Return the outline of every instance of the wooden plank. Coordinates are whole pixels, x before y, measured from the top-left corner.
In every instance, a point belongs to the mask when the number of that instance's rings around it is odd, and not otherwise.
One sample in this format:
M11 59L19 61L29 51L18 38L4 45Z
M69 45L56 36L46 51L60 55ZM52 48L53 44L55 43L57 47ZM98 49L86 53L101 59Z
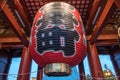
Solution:
M12 14L8 6L5 4L3 9L2 10L7 17L9 21L12 26L11 27L13 30L17 35L21 41L25 46L28 46L29 43L25 34L26 33L23 33L22 29L20 27L15 18ZM1 3L4 4L4 3L5 2ZM1 5L0 7L2 7Z
M94 43L95 43L98 37L101 33L103 29L105 26L106 25L102 26L102 25L105 20L106 20L107 22L106 17L108 14L108 13L112 6L115 0L108 0L104 9L96 25L94 30L93 30L90 42L93 44Z

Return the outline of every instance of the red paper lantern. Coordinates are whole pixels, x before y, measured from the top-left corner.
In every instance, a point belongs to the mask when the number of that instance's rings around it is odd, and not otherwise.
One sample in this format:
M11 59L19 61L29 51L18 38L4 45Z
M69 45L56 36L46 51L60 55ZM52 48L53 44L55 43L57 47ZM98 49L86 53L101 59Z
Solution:
M71 67L76 65L82 61L85 56L86 50L86 43L84 30L80 14L78 12L74 7L66 3L60 2L52 2L45 5L41 8L39 10L35 16L32 28L30 40L29 51L32 57L39 66L44 67L48 64L55 63L62 63L69 64Z

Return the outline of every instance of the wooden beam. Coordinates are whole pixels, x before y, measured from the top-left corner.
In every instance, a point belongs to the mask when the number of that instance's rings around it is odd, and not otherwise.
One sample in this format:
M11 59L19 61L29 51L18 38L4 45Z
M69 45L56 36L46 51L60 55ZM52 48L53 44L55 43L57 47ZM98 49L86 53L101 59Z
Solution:
M21 44L15 43L2 43L4 44L0 44L0 49L6 49L16 47L16 48L19 47L24 46L24 45L20 43Z
M106 17L108 14L108 13L110 10L115 0L108 0L102 13L96 25L94 30L93 30L90 42L93 44L94 43L95 43L98 37L101 33L103 29L105 26L106 25L103 26L104 21L106 20L107 22Z
M19 0L19 1L22 5L25 12L28 17L28 20L32 23L33 22L33 18L29 12L29 10L27 8L26 1L24 0ZM34 1L33 0L33 2L34 2Z
M89 17L87 21L86 28L88 34L88 31L91 27L92 26L92 22L94 18L96 11L97 11L100 0L94 0L93 5L92 3L92 8L90 12Z
M14 34L0 34L0 38L12 38L16 37L16 38L18 37Z
M23 46L23 45L20 40L19 38L15 37L11 38L13 37L9 38L5 37L7 38L0 38L0 49L8 48L13 47Z
M98 41L96 42L96 46L109 46L118 45L117 39L116 41Z
M15 18L11 12L8 6L5 4L4 3L4 0L1 4L4 4L4 6L2 9L2 10L7 17L10 22L10 23L12 26L11 27L17 35L21 41L25 46L28 46L29 43L25 34L26 33L23 33L22 29L20 27ZM3 5L0 5L1 8L2 6Z
M118 31L115 29L111 30L103 30L101 34L101 35L108 34L109 35L114 34L118 34ZM111 25L110 27L112 27Z
M24 31L27 35L28 36L30 36L30 28L31 30L30 24L27 18L25 11L24 11L22 6L19 2L18 0L13 0L8 3L12 10L15 14L14 14L17 18L19 22L20 24L21 22L21 25Z
M0 38L0 43L21 43L20 39L16 37L12 38Z
M118 42L118 38L117 34L110 34L112 35L108 34L103 34L105 35L100 35L95 43L96 43L96 46L105 46L118 45L119 43ZM90 36L87 36L87 40L89 41L90 40Z
M114 40L118 40L118 38L117 34L114 34L110 35L101 35L99 36L97 41L103 40L104 41L109 40L110 41Z
M111 34L113 35L105 34L104 35L100 35L97 40L96 42L101 40L106 41L107 40L111 41L114 40L118 40L118 38L117 34ZM89 35L86 37L88 42L89 40L90 42L91 35Z
M119 10L120 10L120 0L115 0L115 3Z
M97 46L105 46L118 45L118 35L116 30L103 30L101 34L100 36L99 34L97 41L95 42ZM90 41L91 37L91 35L87 35L86 39L87 37L87 41Z
M23 28L27 35L29 36L30 34L31 26L25 11L24 10L19 0L15 0L15 2L14 2L18 12L19 12L20 15L25 25Z
M105 6L107 2L107 0L102 1L104 0L100 0L98 6L97 11L96 9L95 15L94 15L92 20L90 24L92 25L87 26L90 28L88 29L87 29L86 33L89 34L91 34L93 30L95 25L96 25L98 20L101 15L102 11L103 11ZM90 14L89 16L91 16Z

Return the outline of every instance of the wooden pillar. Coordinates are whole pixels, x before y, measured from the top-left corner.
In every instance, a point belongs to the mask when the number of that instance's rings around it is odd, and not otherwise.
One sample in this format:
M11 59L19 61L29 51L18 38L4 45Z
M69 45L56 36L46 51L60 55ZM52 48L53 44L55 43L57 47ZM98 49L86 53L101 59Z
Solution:
M93 78L91 79L94 80L99 80L95 78L98 78L101 80L105 80L104 79L100 79L101 78L103 78L103 74L102 69L100 62L99 57L96 46L95 44L90 44L89 40L88 43L88 59L90 67L91 74Z
M110 56L111 58L112 63L114 67L116 75L117 76L120 76L120 69L119 68L116 61L115 60L113 53L114 54L113 52ZM116 77L118 78L115 80L120 80L120 77Z
M30 73L29 75L31 68L31 64L32 60L28 52L28 48L26 46L25 48L24 46L22 55L19 69L18 76L17 80L30 80Z
M79 69L80 76L80 80L86 80L84 68L83 62L81 62L78 67Z
M0 76L0 80L7 80L7 76L9 76L5 74L8 74L10 67L12 59L11 54L9 56L9 53L4 50L0 49L0 74L1 72Z
M42 80L43 76L43 68L42 68L38 66L37 79L38 80Z
M11 57L8 57L7 63L5 67L3 68L5 69L4 72L6 74L10 73L9 72L10 67L12 59ZM9 75L3 75L3 80L7 80L7 76Z

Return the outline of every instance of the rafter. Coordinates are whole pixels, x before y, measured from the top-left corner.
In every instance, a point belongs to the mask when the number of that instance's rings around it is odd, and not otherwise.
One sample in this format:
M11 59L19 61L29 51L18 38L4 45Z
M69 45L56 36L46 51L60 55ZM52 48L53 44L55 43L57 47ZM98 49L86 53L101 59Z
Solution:
M28 17L29 15L28 20L32 23L33 22L33 18L31 17L31 13L30 15L28 8L27 10L26 1L24 0L19 0L19 1L22 5L25 12Z
M20 27L15 18L12 14L8 6L5 4L4 3L6 2L2 1L1 0L0 7L2 7L3 3L4 5L4 8L3 6L2 10L8 19L10 23L12 26L11 27L13 30L17 35L21 41L25 46L28 46L29 43L25 34L26 33L23 33L22 29Z
M92 7L92 8L89 15L90 15L87 21L86 28L88 34L90 27L91 29L93 19L94 19L95 14L98 8L98 7L100 0L94 0Z
M30 34L30 32L31 26L25 11L24 11L23 7L19 1L20 0L13 0L8 3L9 4L11 9L13 10L14 14L18 19L19 23L21 23L22 27L24 31L27 35L28 37Z
M103 29L105 26L105 24L103 27L103 23L106 23L104 21L106 20L107 22L107 18L105 17L109 16L108 13L110 10L115 0L108 0L102 13L96 25L94 30L93 30L90 42L91 42L93 45L94 41L95 43L98 37L101 33Z
M30 23L27 17L26 13L23 8L20 2L18 1L20 0L15 0L15 4L18 11L24 23L25 24L24 29L27 35L30 35L30 31L31 27Z

